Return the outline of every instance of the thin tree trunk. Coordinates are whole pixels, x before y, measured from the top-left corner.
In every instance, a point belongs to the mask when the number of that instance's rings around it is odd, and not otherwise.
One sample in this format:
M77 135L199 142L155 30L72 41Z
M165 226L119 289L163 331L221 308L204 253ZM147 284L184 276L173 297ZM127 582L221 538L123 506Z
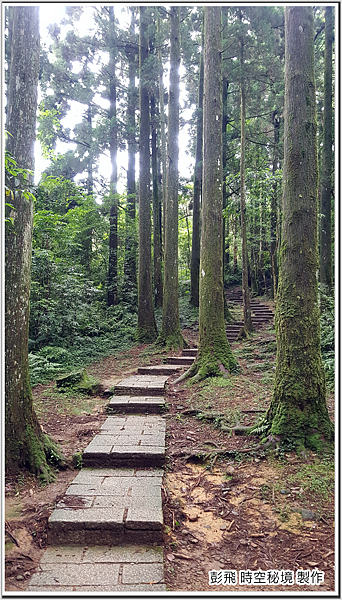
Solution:
M110 188L110 197L109 234L109 262L108 273L107 296L107 305L112 306L118 304L118 289L117 285L118 269L117 265L118 237L117 231L118 223L117 179L117 159L118 143L117 120L117 101L116 78L116 40L115 25L114 6L109 6L110 26L110 46L109 75L109 83L110 107L109 111L110 127L110 153L111 165Z
M273 399L267 415L270 433L293 443L299 450L305 447L316 451L321 450L325 442L333 440L333 426L327 412L325 375L321 357L317 275L318 263L317 195L318 186L316 102L315 88L313 8L308 6L286 6L285 11L285 85L283 203L283 221L281 259L276 311L277 358Z
M127 180L127 200L125 222L126 231L125 244L124 279L124 294L129 298L131 294L136 294L137 280L137 246L135 220L136 216L136 192L135 169L135 156L136 152L135 131L136 91L135 81L136 73L135 59L136 57L135 30L135 21L134 6L131 7L131 18L130 31L131 43L126 44L126 53L129 65L129 84L127 92L127 137L128 157Z
M332 267L331 235L331 212L332 174L333 167L332 162L332 54L333 32L333 24L334 8L331 6L325 6L325 54L324 77L324 117L323 140L322 165L321 190L321 211L320 234L320 282L326 286L329 291L331 291L333 278Z
M179 6L170 8L171 21L170 48L170 77L168 119L168 137L167 152L168 156L167 171L167 195L165 217L164 275L162 326L159 338L159 342L175 349L184 347L184 341L180 330L178 297L178 190L179 126L179 77L180 55L179 24Z
M266 198L263 192L263 184L261 180L260 185L260 228L259 255L259 266L261 278L258 278L258 295L267 295L267 286L265 269L264 262L264 252L267 251L266 230Z
M150 169L150 160L149 137L150 129L148 84L144 70L148 56L148 26L145 6L139 7L140 19L139 50L139 76L140 80L139 97L140 119L139 144L139 260L138 283L138 322L136 336L138 341L147 343L155 341L157 332L154 314L152 288L151 229Z
M203 163L202 157L203 155L203 82L204 74L203 51L202 52L200 62L197 117L196 148L194 178L193 205L192 247L191 256L191 277L190 304L195 307L199 307L199 279L200 257L200 222L201 200L202 177ZM202 33L202 49L203 47L203 31Z
M278 249L277 230L278 202L278 189L277 182L274 180L271 199L270 233L270 253L272 276L272 295L274 299L276 299L278 280L277 247ZM272 167L273 176L275 176L278 166L278 154L279 138L280 118L277 113L274 113L272 117L272 121L274 129L274 145Z
M154 270L154 304L157 309L163 306L163 286L162 277L161 234L160 211L158 176L157 145L157 120L155 96L152 93L151 98L151 120L152 132L151 141L152 163L152 171L153 209L153 248Z
M236 212L233 216L233 273L235 276L238 272L238 263L237 256L238 252L237 243L237 235L238 227L237 229L238 216Z
M248 265L247 244L246 221L245 192L245 88L243 72L243 52L244 44L242 40L240 40L240 57L241 79L240 86L241 108L241 148L240 171L240 195L241 217L242 260L242 283L243 303L244 325L245 333L253 331L250 304L250 300L248 284Z
M157 12L157 28L158 52L159 74L159 95L160 117L161 150L162 172L162 226L163 236L162 234L163 245L165 245L165 210L167 189L166 184L167 158L166 145L165 122L164 92L163 75L163 70L162 53L161 49L162 43L160 28L160 18L158 10Z

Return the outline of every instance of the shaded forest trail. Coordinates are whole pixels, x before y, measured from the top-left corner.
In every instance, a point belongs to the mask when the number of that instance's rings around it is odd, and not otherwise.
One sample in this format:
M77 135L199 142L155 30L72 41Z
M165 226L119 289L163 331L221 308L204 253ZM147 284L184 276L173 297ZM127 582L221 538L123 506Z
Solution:
M103 395L85 400L66 398L45 386L36 387L35 398L43 427L65 447L82 452L83 466L76 478L74 472L57 474L57 483L40 490L33 486L19 494L23 514L7 521L16 537L23 526L35 546L31 556L36 558L35 566L19 557L24 547L13 549L7 557L7 590L47 590L49 577L58 572L53 589L63 589L62 581L72 581L72 587L86 591L85 578L75 579L76 567L87 573L89 592L97 572L110 591L158 589L173 591L245 591L244 586L208 586L208 571L212 569L312 569L314 564L325 571L325 582L319 589L332 590L334 578L333 550L334 540L333 474L331 470L331 458L323 457L322 463L312 452L300 458L289 449L278 457L273 450L260 448L260 438L244 436L244 428L257 421L268 407L274 373L275 339L272 321L268 319L248 339L232 341L233 348L242 372L229 378L216 378L190 386L173 384L181 368L189 367L196 351L185 351L181 358L173 352L157 351L154 346L140 346L116 359L109 357L90 367L88 372L102 381ZM55 518L61 510L73 515L88 510L86 506L69 506L70 498L82 498L86 488L100 487L106 482L113 501L113 488L122 490L123 515L111 521L117 535L121 526L128 536L118 545L109 547L110 530L106 534L103 522L100 538L95 539L96 530L87 529L90 537L84 545L71 546L67 536L57 552L50 544L43 559L49 516L55 524L56 542L59 535L82 536L81 518L71 530ZM164 453L156 452L157 467L150 464L123 467L126 474L114 476L120 458L118 450L103 462L106 451L101 441L118 434L118 424L122 435L129 430L131 444L136 433L135 419L144 421L140 434L142 443L144 427L156 419L164 424L164 433L157 427L159 436L166 435ZM136 501L140 514L131 519L133 525L148 518L152 538L149 543L146 529L126 528L131 503ZM192 346L197 344L198 326L194 325L182 333ZM94 503L107 504L109 497L94 490ZM236 321L241 310L239 304L227 297ZM287 591L286 586L260 586L261 591ZM115 394L108 399L107 386L115 387ZM333 397L328 398L329 413L333 414ZM310 591L312 586L296 586L292 589ZM92 481L83 479L91 469L94 475ZM148 504L153 510L142 515ZM143 384L150 385L148 393ZM75 414L78 403L81 410ZM132 447L127 452L132 457Z

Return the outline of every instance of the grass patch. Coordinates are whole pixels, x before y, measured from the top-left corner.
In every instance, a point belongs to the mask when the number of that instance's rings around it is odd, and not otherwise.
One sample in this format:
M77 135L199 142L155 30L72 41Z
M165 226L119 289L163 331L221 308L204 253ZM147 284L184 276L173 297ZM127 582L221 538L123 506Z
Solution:
M313 464L306 464L296 473L288 477L287 480L290 485L296 484L301 486L305 492L318 495L326 500L333 491L334 489L334 463L330 461L317 461Z
M85 413L89 414L93 413L99 402L98 398L86 397L84 394L75 392L75 390L66 388L63 392L59 391L54 388L50 388L44 392L44 395L34 399L34 408L39 419L44 419L52 410L59 414L67 414L80 415Z

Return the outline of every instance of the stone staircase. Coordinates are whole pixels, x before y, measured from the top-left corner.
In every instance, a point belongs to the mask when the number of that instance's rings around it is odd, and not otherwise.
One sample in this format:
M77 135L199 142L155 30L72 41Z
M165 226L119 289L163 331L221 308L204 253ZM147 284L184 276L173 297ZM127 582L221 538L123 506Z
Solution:
M262 303L258 300L251 298L250 302L252 317L252 323L255 329L257 329L264 324L274 320L274 313L266 304ZM241 330L244 324L243 320L239 320L234 323L226 327L227 336L229 343L236 341ZM238 305L243 306L242 289L240 288L234 288L226 293L227 302L231 302Z
M182 356L169 359L167 364L149 367L140 367L137 374L124 379L117 384L106 408L108 417L97 434L83 452L83 466L52 513L48 523L48 547L44 554L38 570L33 576L26 591L31 592L134 592L152 593L165 590L163 563L163 519L161 489L165 456L165 421L161 414L165 404L165 385L169 376L187 367L193 362L197 349L183 351Z

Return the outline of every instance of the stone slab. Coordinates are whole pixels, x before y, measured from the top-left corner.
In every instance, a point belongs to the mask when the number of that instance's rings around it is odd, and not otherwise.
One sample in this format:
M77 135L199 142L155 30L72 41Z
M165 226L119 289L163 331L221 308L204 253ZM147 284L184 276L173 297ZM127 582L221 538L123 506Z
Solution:
M182 351L182 355L188 357L190 356L193 357L197 356L198 349L197 348L194 348L190 349L183 349Z
M83 452L82 460L85 467L162 467L165 459L165 419L157 415L144 416L136 415L128 415L126 416L109 416L101 427L100 433L96 435Z
M83 469L68 488L65 495L51 514L48 525L48 544L108 544L113 545L132 542L139 543L143 540L149 543L162 542L162 532L163 520L161 490L162 480L162 471L148 471L148 476L137 470L126 470L123 475L118 474L117 470L104 469L105 475L101 475L102 469Z
M168 378L166 375L137 375L126 378L114 386L114 395L139 395L159 396L164 394L165 388L165 384Z
M190 356L182 356L178 357L169 357L164 360L167 360L168 364L173 364L177 365L189 366L193 363L194 359L194 357Z
M138 367L138 374L153 375L171 375L183 369L183 365L179 364L160 364L162 365L157 365L142 367Z
M120 396L112 396L109 400L109 402L106 407L106 411L108 414L117 413L132 413L130 412L139 413L141 412L146 413L159 413L163 411L165 407L165 398L162 396Z
M48 547L42 558L38 572L34 574L27 589L28 592L38 592L53 591L57 593L67 591L90 592L131 592L142 591L148 593L166 590L163 572L163 548L156 546L149 546L144 544L137 546L123 544L123 546L58 546Z

